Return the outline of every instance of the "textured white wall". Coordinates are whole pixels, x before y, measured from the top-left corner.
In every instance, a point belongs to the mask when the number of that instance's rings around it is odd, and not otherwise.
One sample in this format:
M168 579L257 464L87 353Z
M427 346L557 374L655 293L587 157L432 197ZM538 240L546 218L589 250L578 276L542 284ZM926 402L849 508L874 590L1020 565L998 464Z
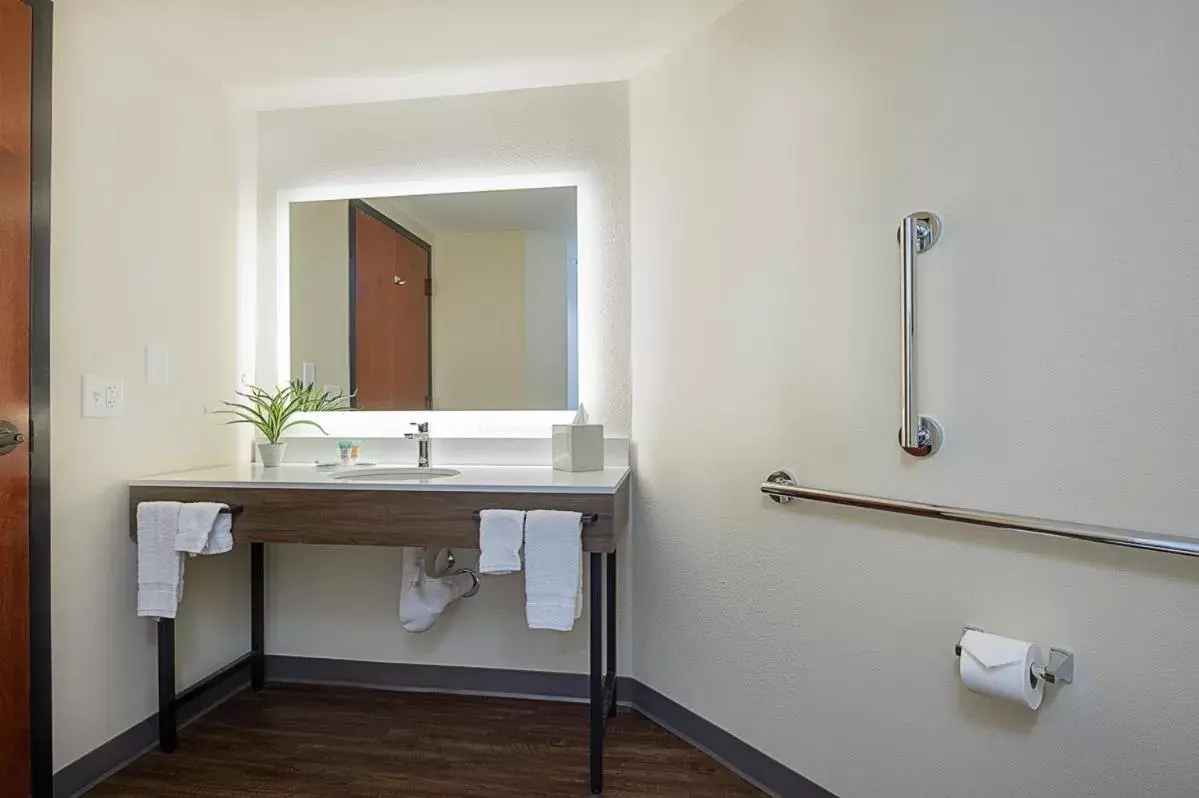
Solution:
M327 198L350 186L341 196L390 196L396 185L424 186L422 193L441 193L452 182L497 188L552 174L579 186L579 274L581 397L612 436L628 433L631 401L629 361L628 96L625 84L595 85L402 102L272 112L259 115L259 189L258 378L272 383L276 376L277 248L279 193L305 191L307 199ZM399 551L282 546L269 548L267 643L270 653L310 656L585 672L587 637L584 623L569 634L530 632L524 625L521 577L488 578L482 598L461 602L427 635L411 635L401 631L397 621ZM622 649L628 653L631 629L622 623ZM626 586L630 546L620 556Z
M1199 688L1193 676L1199 633L1187 619L1199 600L1199 565L1181 559L825 506L774 506L756 491L764 475L784 465L815 486L1145 529L1196 535L1199 373L1193 349L1199 337L1199 182L1196 3L919 1L900 5L860 0L813 3L762 0L741 5L704 36L631 84L634 289L634 449L636 457L635 673L639 678L845 797L1193 796L1199 779ZM1074 649L1078 655L1077 683L1053 691L1038 715L965 693L957 680L952 645L964 623ZM943 214L943 241L918 262L919 409L946 424L947 446L927 463L907 459L896 446L899 302L895 229L902 216L925 207Z
M229 395L236 379L235 288L237 173L232 122L221 93L87 0L60 0L55 3L52 302L53 660L56 765L62 767L150 715L156 708L155 631L152 621L135 618L136 550L128 535L126 480L135 476L229 462L235 458L235 433L203 410ZM181 688L245 651L248 644L248 564L240 550L230 555L191 561L178 633ZM124 378L125 412L122 418L81 419L80 378L86 372ZM170 355L170 384L147 386L144 377L144 346L152 342L166 347Z

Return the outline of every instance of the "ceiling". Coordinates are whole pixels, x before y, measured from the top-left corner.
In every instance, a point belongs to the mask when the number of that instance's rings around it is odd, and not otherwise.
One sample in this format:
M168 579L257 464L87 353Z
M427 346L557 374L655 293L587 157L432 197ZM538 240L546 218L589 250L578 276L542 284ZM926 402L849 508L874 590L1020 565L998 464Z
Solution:
M534 230L556 234L568 238L576 238L577 222L576 188L572 187L547 188L397 197L370 200L372 204L397 209L433 233L509 230Z
M57 0L102 5L253 107L263 109L376 101L627 79L655 62L724 14L742 0Z

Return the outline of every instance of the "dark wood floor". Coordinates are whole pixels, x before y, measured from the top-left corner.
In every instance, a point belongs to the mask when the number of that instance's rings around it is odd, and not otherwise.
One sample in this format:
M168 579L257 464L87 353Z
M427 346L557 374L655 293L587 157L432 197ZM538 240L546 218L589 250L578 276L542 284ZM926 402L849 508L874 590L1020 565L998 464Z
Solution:
M245 691L181 732L179 749L174 755L148 754L88 793L90 798L109 796L205 796L285 796L289 798L463 798L476 796L526 798L591 795L587 786L587 710L586 705L340 688L279 685L259 695ZM761 797L761 793L716 762L633 711L624 709L608 727L605 797L676 796L715 798Z

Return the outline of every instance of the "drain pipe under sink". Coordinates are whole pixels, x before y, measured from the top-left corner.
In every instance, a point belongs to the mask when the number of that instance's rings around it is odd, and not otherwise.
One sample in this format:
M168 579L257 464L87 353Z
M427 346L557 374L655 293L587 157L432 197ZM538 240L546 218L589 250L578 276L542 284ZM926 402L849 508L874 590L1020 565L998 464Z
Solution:
M402 588L399 603L399 613L401 624L406 631L416 633L426 631L432 627L447 607L455 600L472 596L478 592L479 580L476 574L468 569L462 569L450 575L435 578L428 575L425 568L426 553L424 548L404 547L402 551Z

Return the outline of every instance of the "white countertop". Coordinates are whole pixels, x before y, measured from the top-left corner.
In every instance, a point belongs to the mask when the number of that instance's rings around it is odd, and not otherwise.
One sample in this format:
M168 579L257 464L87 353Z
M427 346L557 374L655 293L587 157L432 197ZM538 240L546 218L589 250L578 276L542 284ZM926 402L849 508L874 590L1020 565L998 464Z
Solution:
M628 467L609 467L601 471L574 473L555 471L549 466L460 466L438 463L433 467L459 470L460 475L426 480L401 479L384 481L345 480L334 479L339 468L321 468L306 464L288 464L275 468L265 468L256 464L233 465L156 475L130 480L130 486L147 487L251 488L349 490L554 493L582 493L615 494L629 476ZM380 464L377 468L406 467Z

